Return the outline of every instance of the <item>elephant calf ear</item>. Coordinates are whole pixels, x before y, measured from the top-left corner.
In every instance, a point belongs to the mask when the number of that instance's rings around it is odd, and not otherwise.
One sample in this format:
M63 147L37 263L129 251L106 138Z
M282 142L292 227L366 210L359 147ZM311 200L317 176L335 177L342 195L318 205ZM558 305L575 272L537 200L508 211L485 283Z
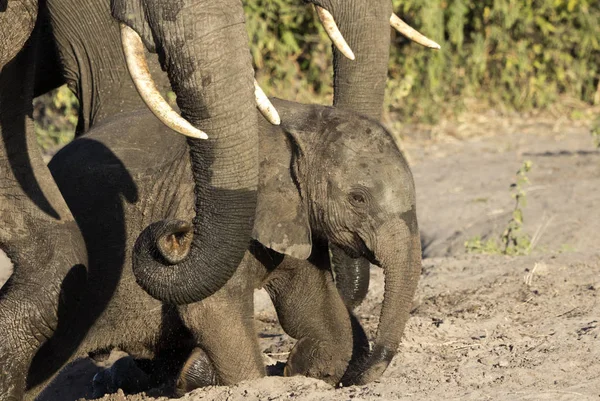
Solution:
M277 252L301 259L306 259L310 256L312 248L311 232L306 204L303 200L297 187L292 178L290 170L291 156L288 148L281 152L274 152L262 158L260 166L258 199L253 236L257 240L265 246Z

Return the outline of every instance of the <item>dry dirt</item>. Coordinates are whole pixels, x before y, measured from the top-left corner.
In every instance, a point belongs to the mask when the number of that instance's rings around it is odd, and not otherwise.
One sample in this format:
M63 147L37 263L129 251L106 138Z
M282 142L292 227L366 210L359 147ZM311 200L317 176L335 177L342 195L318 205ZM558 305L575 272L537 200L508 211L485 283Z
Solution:
M300 377L290 378L270 377L229 387L213 387L197 390L181 398L185 400L367 400L374 399L397 400L583 400L600 400L600 155L594 147L587 126L569 121L492 118L482 116L464 124L456 124L419 137L408 136L402 145L411 160L417 188L419 220L424 246L423 273L400 352L380 381L368 385L334 390L321 381ZM524 230L535 239L528 256L512 256L466 253L464 243L475 236L496 237L502 233L511 215L514 203L509 187L524 160L532 160L533 168L528 174L531 184L525 187L527 204L524 208ZM281 332L274 313L264 293L257 291L257 330L267 363L284 361L294 341ZM40 399L69 401L91 396L92 377L103 368L82 359L65 371ZM376 329L383 284L382 272L373 268L371 288L367 299L356 311L371 336ZM155 400L147 395L126 396L118 393L105 396L104 400Z

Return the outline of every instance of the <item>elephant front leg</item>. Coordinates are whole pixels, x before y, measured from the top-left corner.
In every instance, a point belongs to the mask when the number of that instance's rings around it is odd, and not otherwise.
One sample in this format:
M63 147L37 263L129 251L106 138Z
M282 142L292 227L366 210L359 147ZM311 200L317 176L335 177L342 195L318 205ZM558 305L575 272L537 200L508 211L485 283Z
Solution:
M298 340L289 357L284 371L285 377L299 374L321 379L332 385L336 385L343 375L355 351L364 347L359 343L366 340L360 328L358 335L354 335L351 317L338 292L328 268L319 268L307 261L287 258L280 264L265 287L269 293L275 306L281 324L286 333ZM359 337L362 341L354 341ZM324 258L328 256L325 250Z
M214 385L218 385L218 375L210 359L204 350L196 347L183 366L178 376L175 387L175 392L178 397L182 396L186 393L198 388Z
M254 326L253 307L253 288L234 289L226 287L220 291L202 302L179 307L180 313L185 325L190 331L195 339L196 347L184 365L178 377L176 391L180 395L196 388L211 385L231 385L244 380L258 379L266 374Z

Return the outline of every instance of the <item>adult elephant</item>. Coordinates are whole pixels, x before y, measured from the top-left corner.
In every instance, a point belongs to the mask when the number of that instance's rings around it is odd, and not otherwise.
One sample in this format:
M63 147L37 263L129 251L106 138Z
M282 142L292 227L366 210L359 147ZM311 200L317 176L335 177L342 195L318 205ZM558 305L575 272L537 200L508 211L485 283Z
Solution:
M86 292L98 271L87 266L86 245L74 220L36 148L31 119L32 100L35 94L65 81L78 96L81 106L78 130L84 132L97 126L114 114L144 106L132 85L124 62L118 23L111 16L108 3L102 1L73 4L57 0L44 2L27 1L0 3L0 42L4 65L0 74L0 125L3 141L0 150L0 245L14 263L15 272L0 292L0 329L7 335L0 345L0 399L21 399L27 388L31 397L52 374L51 366L64 363L75 354L80 342L108 306L121 272L117 270L109 274L105 296L98 298L90 309L87 301L96 294ZM176 124L192 136L200 136L199 128L210 134L208 141L189 141L195 184L195 206L203 212L194 219L195 232L194 250L182 264L165 268L160 278L166 289L158 295L173 303L199 300L218 290L234 272L247 247L255 208L258 149L253 77L241 3L237 1L224 1L217 4L199 1L173 2L168 1L140 2L115 1L112 5L113 14L139 31L149 49L157 50L178 98L179 106L188 122L179 118ZM135 202L136 192L124 176L119 190L129 202ZM112 245L124 252L124 240L116 232ZM82 319L75 324L67 318L81 312ZM65 346L59 349L53 346L62 341ZM123 224L118 213L112 217ZM56 41L48 46L48 37Z
M323 0L308 0L315 6L328 34L334 43L334 106L358 112L379 120L382 110L389 54L390 24L410 38L426 46L440 48L437 44L424 37L393 15L390 0L365 1ZM196 221L193 253L184 260L170 261L148 258L148 263L135 270L138 283L156 299L177 303L187 303L201 299L221 286L230 276L234 268L226 262L229 252L238 255L230 260L238 261L242 251L241 241L229 242L218 236L208 235L214 221L203 209L204 222ZM117 19L134 28L142 37L143 42L153 48L153 37L165 38L161 43L155 43L175 89L185 86L189 88L216 80L209 70L195 75L198 69L186 59L174 62L167 53L177 54L182 46L195 39L203 45L189 48L197 53L183 52L183 54L195 54L201 61L212 48L211 40L201 40L202 36L186 32L185 42L178 27L189 25L186 18L204 27L198 34L208 33L207 38L214 38L214 15L208 10L209 20L201 22L192 13L180 12L185 7L184 0L162 8L147 0L134 5L127 0L113 0L113 13ZM212 156L200 158L208 169L193 164L196 183L202 182L210 173L216 178L215 185L209 183L212 195L210 199L197 199L197 206L204 205L209 209L228 202L227 210L218 210L216 215L229 217L224 223L221 218L216 219L224 232L247 232L247 226L235 228L241 219L249 216L231 212L237 210L236 201L245 197L230 198L231 189L238 194L239 187L225 188L226 192L214 191L221 188L219 171L222 170L223 182L232 182L232 176L226 172L228 164L244 146L238 147L225 136L222 145L229 152L214 159L225 164L211 164ZM368 288L369 264L365 259L352 259L337 247L331 247L339 287L347 305L353 307L362 301ZM225 105L230 105L228 98L229 90L215 92L201 99L177 100L183 115L192 122L196 119L198 104L213 96ZM150 92L152 76L131 65L139 63L130 62L130 67L144 82L138 85L141 94ZM206 269L200 261L206 260L201 256L206 249L218 262L210 273L197 274ZM221 72L226 69L223 56L207 63ZM197 141L190 141L192 156L202 149ZM243 157L237 162L237 175L246 170ZM167 230L173 225L165 221L159 231ZM160 111L154 113L160 117L170 111ZM142 52L137 50L138 60L143 59ZM246 146L254 148L255 142L248 142ZM198 231L198 224L209 230ZM238 49L233 48L230 53L234 56ZM207 126L214 124L209 117ZM239 125L240 133L246 129ZM185 89L183 93L189 93L191 89ZM271 119L278 122L278 116ZM226 118L219 124L226 124ZM206 194L200 189L199 195Z
M0 290L0 330L2 337L0 344L0 400L20 400L26 387L26 373L40 344L52 335L58 324L57 309L63 280L67 275L84 267L87 261L81 233L42 159L36 143L31 117L34 78L42 28L38 18L38 4L34 1L0 1L0 247L12 261L15 272Z

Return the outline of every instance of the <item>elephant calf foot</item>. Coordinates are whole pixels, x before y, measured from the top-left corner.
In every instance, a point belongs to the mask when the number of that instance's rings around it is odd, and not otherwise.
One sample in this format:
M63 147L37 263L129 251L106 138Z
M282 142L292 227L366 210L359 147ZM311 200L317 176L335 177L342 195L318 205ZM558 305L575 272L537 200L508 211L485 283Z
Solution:
M201 348L195 348L183 366L179 374L175 388L175 392L178 397L197 388L209 386L213 385L217 385L217 375L212 363L206 353Z
M350 354L345 357L343 352L340 352L334 344L328 343L305 337L299 340L290 353L287 363L284 369L284 376L302 375L323 380L334 387L343 375L349 362Z

